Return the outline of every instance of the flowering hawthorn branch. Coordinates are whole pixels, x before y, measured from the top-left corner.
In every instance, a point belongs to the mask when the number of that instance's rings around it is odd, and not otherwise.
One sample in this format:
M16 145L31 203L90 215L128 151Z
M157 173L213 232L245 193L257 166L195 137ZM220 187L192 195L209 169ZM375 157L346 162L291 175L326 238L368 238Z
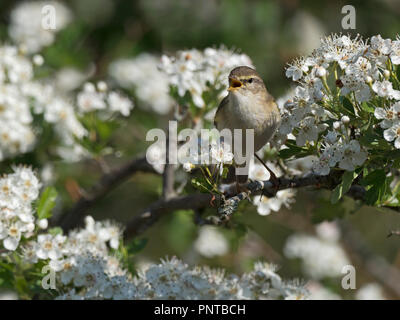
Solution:
M325 176L312 174L304 177L278 178L278 184L274 185L269 181L252 181L247 184L248 191L235 194L233 190L236 188L232 186L225 192L227 199L220 197L214 199L212 195L200 193L174 197L169 199L160 199L154 203L137 215L128 223L124 234L125 238L131 238L137 236L142 233L164 215L175 210L198 210L204 208L211 207L215 204L220 204L217 210L218 216L210 219L196 219L203 224L222 224L230 219L231 216L238 207L239 203L250 196L261 192L269 196L274 196L277 191L292 188L299 188L312 186L331 190L337 185L340 179L340 174L335 171L330 174ZM346 194L346 195L356 200L364 201L365 191L364 187L354 184ZM398 208L391 207L387 207L396 210Z
M69 230L77 225L85 215L86 211L90 208L99 200L108 194L109 192L122 183L135 173L140 172L157 173L154 169L147 161L145 157L141 157L133 159L124 165L116 169L112 170L108 173L104 174L96 184L78 200L70 210L62 214L58 221L53 221L55 225L60 225L65 230Z
M338 182L338 174L334 173L325 176L312 174L304 177L298 177L288 178L282 177L277 179L277 184L275 185L270 181L250 181L247 185L248 192L242 192L224 201L222 206L218 209L218 213L222 215L231 215L237 208L240 202L245 199L251 194L254 194L260 192L268 196L275 196L276 192L280 190L310 186L322 187L324 188L333 189ZM232 194L232 190L227 190L227 194Z
M219 197L215 200L211 194L196 194L172 197L170 193L154 203L133 218L128 224L125 233L125 238L130 238L138 235L142 233L156 222L162 215L175 210L194 210L213 206L214 202L219 204L217 211L218 215L207 219L202 219L202 224L222 224L229 220L231 216L237 209L239 204L242 200L246 199L252 194L262 193L269 196L274 196L277 191L286 189L312 186L332 190L340 181L340 174L336 172L332 172L328 175L319 175L313 174L303 177L294 177L290 178L284 177L278 178L278 182L276 186L271 181L252 181L247 184L247 191L236 194L234 185L230 186L225 192L225 197ZM156 172L148 163L144 157L140 158L136 158L123 166L108 173L103 175L99 182L88 192L81 198L76 203L72 208L61 216L58 221L54 221L54 225L58 224L65 230L69 230L77 225L88 210L99 200L108 194L111 190L125 181L128 177L137 172ZM356 200L364 200L365 195L365 191L364 187L354 184L346 194ZM169 177L168 185L174 180ZM387 207L397 211L399 210L394 207ZM167 190L171 190L168 186Z
M273 185L271 181L253 181L248 183L247 187L250 192L242 192L224 201L222 206L218 210L218 214L229 216L236 210L240 202L245 199L250 195L260 191L264 194L271 197L275 196L277 191L292 188L299 188L309 186L313 186L330 190L333 190L340 181L340 175L337 173L333 173L325 176L312 174L304 177L282 178L278 178L278 182L277 185ZM355 184L351 186L346 195L356 200L364 201L366 192L365 187ZM399 207L387 206L383 206L381 207L400 212ZM232 190L228 190L228 192L232 192Z

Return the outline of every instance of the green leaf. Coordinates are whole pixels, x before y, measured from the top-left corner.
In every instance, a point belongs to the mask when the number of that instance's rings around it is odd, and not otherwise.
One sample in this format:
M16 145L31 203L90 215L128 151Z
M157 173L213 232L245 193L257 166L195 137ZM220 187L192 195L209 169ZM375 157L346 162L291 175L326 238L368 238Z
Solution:
M127 247L127 251L129 255L132 255L137 253L143 250L147 244L148 243L148 239L144 238L140 239L135 239L128 244Z
M398 79L400 79L400 67L398 64L396 71L397 80Z
M222 176L223 179L226 179L229 171L229 168L225 166L223 169Z
M352 115L355 115L353 104L351 102L348 98L342 96L341 95L340 100L345 110L343 111L346 111Z
M292 157L300 158L312 154L312 152L308 149L297 146L295 141L291 140L287 140L286 145L288 148L280 150L279 153L279 157L283 159L288 159Z
M42 194L38 202L37 208L38 220L47 218L46 219L51 217L51 212L55 205L55 202L58 194L55 188L53 187L47 187Z
M369 113L374 113L375 109L371 104L367 102L363 102L362 104L361 102L361 109L366 112Z
M379 141L383 138L382 137L375 133L372 128L364 132L362 136L360 137L359 142L363 145L369 147L371 147L371 145L379 145Z
M100 138L103 141L107 141L111 136L115 130L119 128L120 124L118 122L109 120L105 121L102 121L98 119L96 119L96 128Z
M300 149L301 152L301 148L298 149L293 148L289 148L287 149L283 149L279 151L279 158L284 159L288 159L294 156L299 153L299 149Z
M193 178L192 180L191 178L191 183L193 186L194 187L200 191L200 192L207 193L209 192L209 190L207 186L204 182L202 182L198 179L197 178Z
M58 235L62 235L63 233L63 232L62 228L58 227L52 227L54 228L50 228L48 231L48 233L54 236Z
M398 149L394 150L392 150L385 152L385 158L396 160L394 159L400 159L400 150Z
M331 202L332 204L336 204L342 197L350 188L354 180L358 175L359 174L353 171L347 171L342 175L342 180L340 184L336 186L331 195Z
M362 183L364 186L375 185L379 183L383 183L386 178L386 175L384 170L383 169L379 169L370 172L363 178Z
M390 191L389 182L383 169L375 170L371 172L362 180L362 184L367 187L367 193L366 191L365 201L367 205L372 205L379 204L382 200L386 198L386 197Z

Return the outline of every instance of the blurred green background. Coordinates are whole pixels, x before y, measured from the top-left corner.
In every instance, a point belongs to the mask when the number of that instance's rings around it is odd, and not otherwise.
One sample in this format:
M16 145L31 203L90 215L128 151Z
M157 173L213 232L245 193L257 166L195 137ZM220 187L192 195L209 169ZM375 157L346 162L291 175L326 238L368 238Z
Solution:
M74 13L75 21L58 34L55 44L42 50L47 64L55 68L70 66L84 70L93 62L97 68L93 79L106 79L109 64L115 59L123 57L133 57L142 52L173 54L177 50L194 48L201 49L222 44L230 48L236 48L249 55L257 69L263 77L270 92L276 97L283 95L293 83L284 76L284 66L298 55L309 53L318 46L320 37L335 32L359 34L365 37L380 34L384 37L394 38L400 29L400 1L392 0L329 1L304 1L292 0L272 1L242 0L168 0L73 0L64 2ZM284 209L267 217L259 216L252 205L247 204L237 221L243 223L250 230L245 237L239 228L222 230L231 244L228 254L209 260L194 253L193 244L199 229L193 222L193 214L189 212L176 212L165 217L140 238L147 239L147 246L135 257L135 261L156 261L161 257L176 255L191 263L202 263L225 268L235 272L242 272L249 269L251 262L260 258L279 264L284 277L302 277L299 263L285 258L282 251L286 238L295 231L313 232L312 222L318 222L333 216L342 215L360 232L373 252L382 256L393 265L400 267L400 237L385 238L389 230L400 229L400 215L391 212L356 206L350 199L335 207L325 204L324 199L329 199L326 192L310 190L299 192L291 210ZM125 222L161 195L161 177L140 173L115 190L87 213L98 219L108 218ZM107 159L111 166L115 166L144 151L148 145L143 140L148 129L165 125L166 119L161 119L158 115L135 108L127 126L116 133L112 141L124 155L118 158L111 156ZM69 165L61 162L56 164L58 176L57 189L62 193L65 207L71 205L72 200L65 188L66 184L76 180L82 188L89 187L100 175L99 167L91 161L83 163ZM7 28L10 10L19 2L2 0L0 4L0 37L7 42ZM343 30L341 26L341 8L349 3L356 8L356 30ZM374 280L359 265L357 284ZM345 297L350 294L341 290L339 280L326 284Z

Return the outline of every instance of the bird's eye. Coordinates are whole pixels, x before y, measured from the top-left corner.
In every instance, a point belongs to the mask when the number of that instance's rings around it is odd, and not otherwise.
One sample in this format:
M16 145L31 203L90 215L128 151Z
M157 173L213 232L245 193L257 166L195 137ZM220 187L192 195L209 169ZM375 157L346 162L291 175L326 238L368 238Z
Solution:
M251 79L248 79L248 83L252 83L253 82L253 78L249 78Z

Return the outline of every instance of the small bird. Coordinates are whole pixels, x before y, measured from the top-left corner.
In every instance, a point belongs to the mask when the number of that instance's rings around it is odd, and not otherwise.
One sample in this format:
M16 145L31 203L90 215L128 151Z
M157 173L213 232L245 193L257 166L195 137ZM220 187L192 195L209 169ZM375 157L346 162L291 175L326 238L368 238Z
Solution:
M281 119L279 109L272 96L269 94L263 81L257 72L252 68L245 66L241 66L233 69L229 75L229 83L228 94L221 102L216 112L214 120L214 124L219 131L226 129L230 129L234 137L234 129L242 129L242 150L246 149L245 129L254 129L254 153L261 149L265 144L269 142L279 127ZM246 175L235 176L237 185L247 182L248 176L248 171ZM257 158L265 167L269 171L272 180L277 181L275 175L255 153ZM226 179L230 180L231 172ZM232 143L232 151L234 152L233 148L234 142Z

